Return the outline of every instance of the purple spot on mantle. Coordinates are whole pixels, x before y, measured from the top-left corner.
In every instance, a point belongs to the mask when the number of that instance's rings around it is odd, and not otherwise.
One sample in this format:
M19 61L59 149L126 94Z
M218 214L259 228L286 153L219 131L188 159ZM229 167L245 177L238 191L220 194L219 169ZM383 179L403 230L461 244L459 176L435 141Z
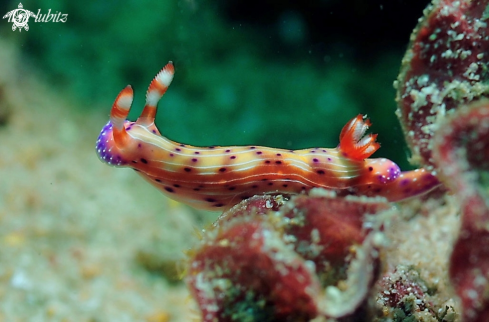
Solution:
M397 164L393 163L393 166L389 167L388 172L390 177L390 181L397 179L400 175L401 173L401 171L398 165L397 167Z
M400 186L403 187L409 184L410 180L408 179L403 179L402 181L401 179Z

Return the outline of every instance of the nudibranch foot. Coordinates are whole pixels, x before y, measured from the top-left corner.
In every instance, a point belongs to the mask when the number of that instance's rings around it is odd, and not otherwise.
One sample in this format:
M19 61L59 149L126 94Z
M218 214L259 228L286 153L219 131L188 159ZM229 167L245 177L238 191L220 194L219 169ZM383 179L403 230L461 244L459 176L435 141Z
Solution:
M436 178L430 178L430 184L426 183L424 170L403 173L395 163L385 158L368 159L379 147L375 135L364 136L371 122L360 114L347 123L340 134L340 142L337 148L311 148L299 150L278 149L260 146L197 147L172 141L161 135L154 122L158 103L172 81L174 74L174 66L170 61L155 77L148 88L145 106L139 118L134 122L126 120L133 101L133 90L129 85L121 91L114 102L110 115L110 121L103 127L96 144L97 154L102 161L113 166L130 167L169 197L197 208L209 210L220 210L229 208L243 200L255 195L266 194L297 194L317 187L348 194L375 196L383 196L392 201L402 200L428 191ZM406 186L407 178L411 183Z
M405 200L425 194L440 186L441 184L437 177L430 172L423 168L415 170L400 172L397 178L383 184L375 184L352 187L346 191L339 191L338 195L362 195L372 197L379 196L384 197L391 202L395 202Z

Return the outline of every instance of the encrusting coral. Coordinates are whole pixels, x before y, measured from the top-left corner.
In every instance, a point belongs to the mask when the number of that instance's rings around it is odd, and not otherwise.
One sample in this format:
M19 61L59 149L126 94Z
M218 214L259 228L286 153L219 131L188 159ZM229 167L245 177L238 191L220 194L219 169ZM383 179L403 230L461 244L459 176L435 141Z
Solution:
M206 232L202 243L191 257L187 281L201 309L204 321L307 321L318 316L339 318L361 316L365 313L366 298L379 272L379 261L374 232L363 228L363 215L374 214L390 207L384 199L362 198L339 198L321 189L314 189L309 196L299 195L286 202L279 196L256 196L242 202L223 214L213 228Z
M489 100L484 99L466 106L459 107L456 112L440 125L440 129L434 137L434 144L435 148L434 159L447 186L456 193L462 209L462 224L458 239L455 244L450 261L450 277L463 306L463 315L464 321L489 321L489 247L489 180Z
M435 1L413 34L411 46L404 59L398 86L399 116L415 158L437 170L446 186L457 195L462 211L462 226L450 260L450 277L462 304L464 321L487 321L489 314L488 284L489 270L489 253L486 246L489 239L489 212L487 186L487 171L489 167L489 102L484 98L488 92L487 82L489 44L488 39L487 11L488 1Z
M403 128L406 140L410 147L413 154L413 161L426 165L433 165L432 154L432 138L438 126L437 119L443 118L448 111L457 109L460 105L474 100L489 93L487 67L489 60L489 32L487 22L487 1L473 1L435 0L425 9L425 14L411 36L411 42L402 62L401 71L396 83L398 108L396 112Z

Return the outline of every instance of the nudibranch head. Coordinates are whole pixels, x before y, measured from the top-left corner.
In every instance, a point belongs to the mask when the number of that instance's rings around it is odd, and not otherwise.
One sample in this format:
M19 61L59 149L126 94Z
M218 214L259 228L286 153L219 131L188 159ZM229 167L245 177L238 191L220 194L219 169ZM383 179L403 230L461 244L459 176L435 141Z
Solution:
M123 166L127 165L127 160L123 159L123 155L122 151L119 151L115 145L113 137L113 127L111 122L109 121L103 128L96 142L96 151L101 161L113 166Z
M134 163L136 159L140 159L138 149L142 148L142 143L153 134L160 134L154 123L158 102L165 92L173 79L174 69L172 62L169 62L157 75L150 84L146 96L146 103L142 113L136 122L127 121L126 119L133 101L133 91L130 85L126 86L118 95L112 107L110 115L110 120L103 128L96 142L96 150L99 157L102 161L110 165L117 166L126 166L130 163Z

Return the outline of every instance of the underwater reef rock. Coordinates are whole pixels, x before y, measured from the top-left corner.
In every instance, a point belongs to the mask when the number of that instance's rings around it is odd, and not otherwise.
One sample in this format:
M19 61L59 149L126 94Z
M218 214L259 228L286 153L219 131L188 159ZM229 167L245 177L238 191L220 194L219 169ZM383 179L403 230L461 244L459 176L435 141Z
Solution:
M441 124L439 129L434 138L434 160L441 172L442 179L458 198L462 211L462 223L458 239L455 244L450 260L450 267L449 274L455 289L462 302L463 312L463 321L489 321L489 247L489 174L489 100L483 100L459 107L457 111Z
M444 118L446 113L451 110L457 109L460 105L488 95L489 91L487 66L489 61L489 31L487 23L487 8L489 1L449 0L435 0L425 9L425 14L411 36L411 42L403 59L400 74L396 83L398 108L396 112L402 125L406 139L413 153L412 162L433 166L432 151L432 141L433 135L437 128L437 118Z
M338 198L333 194L321 189L313 189L309 196L303 195L294 196L286 203L281 196L256 196L242 202L223 214L209 230L205 231L201 245L195 249L188 266L187 282L201 310L203 321L308 321L316 317L331 317L348 320L366 314L367 297L379 273L379 262L377 246L377 232L363 228L363 219L366 214L373 214L391 207L381 198Z
M488 182L489 158L489 130L488 69L489 30L487 22L489 1L466 1L437 0L425 10L425 14L412 35L410 48L406 53L396 86L399 108L397 112L413 154L413 161L428 165L437 171L440 179L457 197L462 212L460 232L450 258L449 271L450 278L461 303L463 312L462 321L489 321L489 251L487 247L489 240L489 201Z
M437 293L436 286L431 285L421 278L419 272L414 266L399 265L387 271L377 283L377 292L375 300L380 310L378 316L388 318L388 321L454 321L456 314L453 307L445 305L444 307L437 306L431 301L431 297Z

